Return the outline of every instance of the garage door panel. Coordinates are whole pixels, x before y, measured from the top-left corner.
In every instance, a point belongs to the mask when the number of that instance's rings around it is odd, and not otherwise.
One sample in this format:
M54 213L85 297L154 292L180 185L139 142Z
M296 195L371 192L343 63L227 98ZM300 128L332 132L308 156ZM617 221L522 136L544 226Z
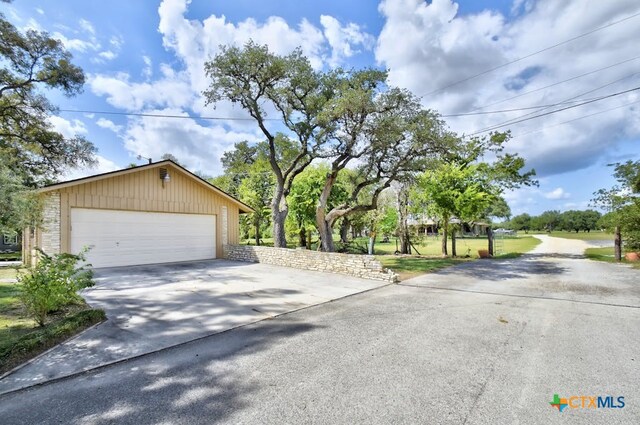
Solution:
M216 217L211 215L161 213L72 208L71 213L71 252L78 252L85 246L91 247L86 259L95 267L105 267L207 259L215 258L215 236Z

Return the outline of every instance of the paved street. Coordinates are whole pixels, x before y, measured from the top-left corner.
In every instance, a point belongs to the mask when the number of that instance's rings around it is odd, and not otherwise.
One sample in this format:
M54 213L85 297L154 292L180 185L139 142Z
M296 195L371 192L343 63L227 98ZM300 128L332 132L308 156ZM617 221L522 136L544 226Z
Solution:
M544 243L534 253L515 260L475 262L274 318L63 381L0 397L0 416L3 424L72 423L84 424L127 423L135 424L292 423L566 424L640 424L640 272L627 267L588 261L577 255L582 245L545 239ZM556 393L561 397L611 395L624 397L626 407L619 409L566 409L561 413L549 405Z

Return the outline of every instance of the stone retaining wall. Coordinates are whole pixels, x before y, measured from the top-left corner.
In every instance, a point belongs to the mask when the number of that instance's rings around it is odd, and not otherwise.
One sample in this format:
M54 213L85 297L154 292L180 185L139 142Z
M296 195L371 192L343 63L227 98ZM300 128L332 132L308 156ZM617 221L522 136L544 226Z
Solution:
M393 283L398 282L398 276L390 270L383 268L380 262L371 255L361 255L319 252L302 249L288 249L258 246L238 245L224 245L224 258L231 260L250 262L255 262L290 267L299 269L335 273L369 279L380 280Z

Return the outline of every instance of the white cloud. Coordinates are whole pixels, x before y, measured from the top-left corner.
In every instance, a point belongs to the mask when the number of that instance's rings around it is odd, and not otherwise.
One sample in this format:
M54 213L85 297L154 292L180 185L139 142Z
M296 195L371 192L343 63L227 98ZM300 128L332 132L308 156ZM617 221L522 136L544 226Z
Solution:
M221 173L221 165L219 160L225 150L229 150L235 142L245 140L256 142L262 139L254 132L245 132L231 131L220 125L204 126L191 119L175 119L171 120L149 117L140 117L131 120L123 136L125 147L133 156L140 155L158 160L164 153L173 153L188 169L196 171L202 171L209 175L216 175ZM155 114L187 115L179 109L164 109L148 111Z
M153 72L153 64L151 58L145 55L142 57L144 64L145 62L145 66L142 71L142 75L145 80L149 80L152 76Z
M102 128L108 129L112 131L118 135L121 131L123 127L119 125L116 125L113 121L103 118L99 118L96 122L97 125Z
M118 54L112 51L108 50L107 51L103 51L98 54L99 57L104 59L107 60L112 60L116 58Z
M390 83L412 90L417 95L424 95L423 104L444 114L452 114L479 110L488 111L519 108L556 103L575 98L588 98L623 90L635 86L631 75L637 72L639 59L507 101L502 100L638 56L633 44L628 42L636 34L638 17L462 83L456 83L499 65L621 19L637 11L637 1L598 2L585 9L583 0L559 2L552 0L514 2L514 16L508 19L494 10L459 16L457 5L450 0L383 0L378 7L386 20L375 50L377 63L390 69ZM640 136L640 119L630 105L585 119L579 118L639 100L636 94L630 94L568 110L542 118L511 125L500 130L511 129L514 136L508 150L519 153L543 176L585 168L623 141ZM446 118L452 129L461 133L471 133L518 117L527 118L530 111ZM617 80L622 80L596 91L592 90ZM555 108L546 108L536 112L547 112Z
M359 52L353 48L358 45L367 50L371 49L375 42L374 37L363 31L360 26L354 23L350 23L344 26L334 17L326 15L321 15L320 22L324 29L324 35L331 47L332 53L328 61L330 66L335 67L341 64L345 58L348 58Z
M75 119L71 121L58 116L50 116L49 121L55 131L61 134L66 138L72 138L78 135L84 135L88 133L87 129L85 125L81 120Z
M563 188L559 187L557 188L544 194L545 198L552 200L556 200L567 199L571 197L571 194L566 192Z
M328 53L333 65L340 63L343 58L349 57L357 52L354 46L360 46L364 49L371 47L372 37L363 32L358 25L351 23L342 25L334 18L327 16L323 18L330 28L324 32L304 18L296 27L290 26L283 18L275 16L269 17L263 23L250 18L235 24L229 21L223 16L212 15L201 21L186 18L188 1L184 0L163 0L158 11L160 16L159 31L162 35L165 48L173 51L184 63L192 81L194 91L198 93L207 88L207 79L204 72L204 62L218 53L220 45L242 45L252 40L260 44L267 44L272 51L278 54L287 54L299 46L315 68L320 70ZM325 34L329 34L333 38L329 41Z
M119 50L122 46L124 44L124 40L121 36L115 35L110 38L109 43L114 49Z
M91 22L85 19L80 19L79 22L79 26L86 32L92 35L95 35L95 29Z
M97 51L100 47L100 43L95 39L89 40L84 40L76 38L69 38L59 32L54 32L51 36L55 39L61 41L65 48L72 51L85 52L89 50Z
M118 170L122 168L112 161L100 155L96 155L97 164L91 167L87 167L70 170L62 176L62 180L71 180L85 177L97 174L105 173Z
M180 73L168 78L163 78L152 83L145 82L141 83L131 82L129 74L125 73L119 73L113 76L101 75L91 75L88 82L93 92L98 95L106 95L108 103L115 107L131 111L138 111L144 108L155 107L184 107L190 105L194 99L194 94L185 73Z
M35 8L36 12L41 15L45 15L43 14L45 13L43 9L39 8Z

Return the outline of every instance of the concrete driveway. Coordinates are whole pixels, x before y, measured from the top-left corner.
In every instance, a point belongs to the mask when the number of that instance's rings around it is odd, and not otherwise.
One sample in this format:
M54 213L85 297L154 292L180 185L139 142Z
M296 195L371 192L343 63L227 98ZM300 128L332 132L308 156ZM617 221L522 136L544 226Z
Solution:
M250 323L274 317L278 315L386 285L384 282L275 266L220 260L104 269L96 270L96 285L83 291L82 295L91 306L104 309L108 317L107 321L60 345L31 363L0 380L0 394L138 356Z

